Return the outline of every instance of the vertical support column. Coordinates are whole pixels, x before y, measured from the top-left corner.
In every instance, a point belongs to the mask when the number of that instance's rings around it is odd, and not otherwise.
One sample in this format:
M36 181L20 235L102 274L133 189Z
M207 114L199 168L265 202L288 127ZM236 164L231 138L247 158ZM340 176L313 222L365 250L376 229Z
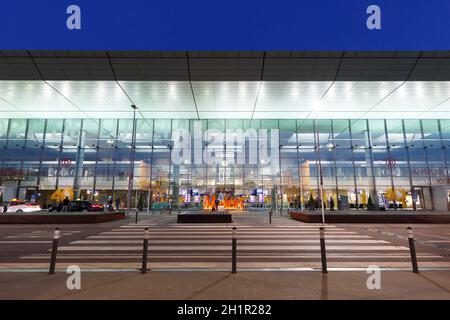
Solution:
M379 210L379 202L376 184L373 154L371 136L368 120L366 118L366 126L364 144L365 142L365 158L367 165L367 176L369 177L370 185L369 194L372 200L374 206L374 210Z
M281 162L281 138L279 132L278 133L278 164L279 164L278 168L279 172L280 188L281 199L280 202L280 214L282 214L283 210L283 202L284 204L283 197L283 180ZM279 131L279 120L277 121L278 129ZM271 150L273 150L273 146L271 144ZM272 137L272 133L271 131L271 135ZM273 157L272 153L271 156L272 157ZM272 143L272 138L271 141Z
M74 193L74 200L75 200L80 197L81 180L84 161L84 156L86 137L86 133L83 127L84 121L84 119L81 119L81 125L77 150L76 162L76 166L75 170L73 187Z
M447 160L447 156L445 153L445 149L444 138L442 134L442 130L441 121L442 120L438 119L438 120L439 140L441 141L441 145L442 161L444 161L445 175L445 176L447 179L447 183L450 183L450 174L448 170Z
M102 120L100 118L98 125L97 137L96 148L96 155L94 167L93 185L92 200L94 200L95 194L96 185L97 179L97 171L99 155L99 151L100 147L99 148L100 142L100 133Z
M277 209L277 196L278 194L277 187L276 185L272 187L271 192L272 201L271 210L275 210L276 213Z
M337 168L336 155L336 146L334 137L334 133L333 118L331 121L331 132L332 140L333 148L332 146L333 152L333 163L334 167L335 185L336 201L336 205L338 205L338 211L339 209L339 189Z
M447 157L445 152L446 148L446 147L444 143L444 140L442 132L441 121L442 120L438 119L438 125L439 135L441 146L441 150L442 158L444 163L444 167L446 172L446 178L447 184L450 183L449 168L448 170Z
M44 126L44 130L43 135L42 144L40 148L40 152L38 170L38 176L37 178L35 190L35 195L37 199L37 194L39 190L42 171L43 154L45 149L46 140L47 132L48 121L49 120L45 119Z
M27 119L26 122L25 134L23 143L21 147L23 151L25 151L28 134L29 129L29 125L30 119ZM22 178L18 178L17 183L16 194L16 198L20 198L21 179ZM24 157L22 157L20 158L19 177L23 174L24 162ZM26 154L25 152L22 154ZM25 179L25 174L24 177Z
M61 136L59 150L57 161L57 169L55 186L55 190L57 190L59 186L59 181L61 170L61 160L63 149L64 140L64 136L66 128L66 119L63 119L61 134Z
M354 147L353 143L352 134L351 122L352 121L348 120L349 132L351 149L351 153L353 172L354 187L355 197L355 202L356 210L359 210L359 201L357 191L357 187L356 170L354 156Z
M269 224L272 224L272 216L273 210L272 206L269 210Z
M408 174L410 189L412 200L413 207L413 211L417 211L417 206L415 198L416 197L415 192L413 187L412 174L410 161L410 157L409 148L406 137L405 123L404 120L401 120L402 124L403 139L405 151L406 151L407 162Z
M397 210L397 203L395 197L395 188L393 174L393 166L391 165L389 165L390 174L390 178L391 188L393 192L394 196L393 200L394 206L394 210ZM387 150L389 159L391 158L391 149L389 137L387 127L387 123L385 119L384 122L384 127L386 143Z
M430 204L431 210L434 210L433 197L432 187L431 174L429 164L428 152L428 148L425 144L425 138L423 128L423 121L421 120L419 120L420 124L421 136L422 143L425 157L427 173L429 189L430 193ZM425 206L425 201L423 205Z
M296 119L296 145L297 161L298 165L299 183L299 194L300 206L300 210L303 210L304 208L303 189L303 176L302 172L303 168L302 162L300 159L299 145L298 136L298 121Z
M180 165L178 164L173 164L173 170L172 189L172 202L173 208L178 208L179 206L179 194L180 174Z
M147 211L149 212L152 207L153 197L152 180L153 166L153 162L154 142L154 131L155 121L153 118L152 123L152 131L151 150L150 164L149 177L149 186L147 204Z
M7 151L9 139L9 135L11 123L11 119L8 119L5 137L5 141L3 144L2 151L4 151L0 154L0 158L2 166L3 167L7 159L6 157L8 153ZM4 186L3 185L4 182L2 177L0 174L0 186ZM2 195L5 201L5 190L4 190Z
M316 127L316 125L314 125L316 138L317 146L316 148L318 164L320 191L320 202L322 217L322 224L325 224L325 207L324 201L323 176L322 166L321 162L320 151L320 142L319 133Z
M316 125L316 121L314 118L313 123L313 128L314 144L314 148L316 155L315 161L316 167L316 176L317 190L317 194L320 194L320 168L319 157L320 157L318 153L319 144L317 140L317 132Z
M127 199L127 211L130 212L132 207L132 195L133 191L134 171L135 154L136 134L136 111L137 107L134 105L132 105L133 111L132 135L131 148L130 152L130 156L129 163L130 161L129 174L128 186Z
M112 196L115 202L116 199L115 194L115 183L116 167L118 152L118 141L119 123L119 119L116 119L116 128L114 140L113 159L112 179L112 183L111 187L112 191Z
M169 209L171 209L172 202L170 201L173 201L173 179L172 160L171 162L172 154L172 149L173 149L172 145L168 145L169 151L169 164L168 183L168 191L169 205ZM161 211L163 210L161 206Z

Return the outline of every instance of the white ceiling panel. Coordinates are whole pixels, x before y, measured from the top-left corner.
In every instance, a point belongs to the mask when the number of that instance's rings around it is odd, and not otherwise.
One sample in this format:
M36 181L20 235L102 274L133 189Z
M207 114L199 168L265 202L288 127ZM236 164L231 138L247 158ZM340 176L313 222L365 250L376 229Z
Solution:
M35 118L127 118L133 117L132 102L138 106L141 116L152 118L193 118L240 119L247 119L252 117L256 119L327 118L357 119L362 118L378 119L383 118L439 118L450 119L450 82L440 81L413 81L409 82L391 81L247 81L149 81L0 81L0 117Z

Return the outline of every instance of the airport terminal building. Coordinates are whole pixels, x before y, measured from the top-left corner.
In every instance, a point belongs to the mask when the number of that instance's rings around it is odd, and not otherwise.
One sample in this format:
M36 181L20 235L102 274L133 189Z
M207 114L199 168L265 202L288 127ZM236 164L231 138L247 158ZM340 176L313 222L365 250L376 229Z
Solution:
M450 202L450 51L331 52L273 52L251 51L240 52L68 51L1 51L0 56L0 195L3 202L15 198L38 202L45 206L66 196L102 202L119 199L124 207L130 194L132 208L141 206L148 210L164 208L208 208L214 195L222 195L229 209L288 208L313 208L321 197L321 184L326 208L338 210L427 210L448 211Z

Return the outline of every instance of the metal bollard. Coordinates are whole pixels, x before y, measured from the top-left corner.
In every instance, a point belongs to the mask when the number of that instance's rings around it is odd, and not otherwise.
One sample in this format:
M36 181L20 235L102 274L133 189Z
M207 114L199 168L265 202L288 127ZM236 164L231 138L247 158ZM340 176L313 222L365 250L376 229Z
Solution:
M320 227L320 245L321 253L322 269L322 273L327 273L327 265L326 256L325 237L325 232L324 227Z
M148 242L150 235L150 233L148 228L147 226L144 230L143 252L142 262L142 266L141 273L144 274L147 272L147 268L148 252Z
M235 226L233 226L232 231L232 273L236 273L237 269L236 267L237 261L237 247L236 230L237 230Z
M50 265L49 270L49 274L54 274L55 272L56 261L58 245L58 241L60 237L60 232L59 228L56 228L54 231L53 241L53 245L52 249Z
M417 260L415 246L415 244L412 229L413 228L409 227L407 228L408 234L408 238L410 250L412 266L414 274L415 273L419 273L418 265Z
M138 215L139 211L137 210L136 209L135 218L135 224L139 223L138 222Z

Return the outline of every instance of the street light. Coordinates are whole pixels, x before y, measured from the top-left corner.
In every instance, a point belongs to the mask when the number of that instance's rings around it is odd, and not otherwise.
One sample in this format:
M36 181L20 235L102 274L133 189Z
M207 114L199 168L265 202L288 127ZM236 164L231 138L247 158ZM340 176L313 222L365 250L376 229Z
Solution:
M135 105L130 105L133 110L133 115L132 136L131 146L130 157L129 180L128 184L127 205L127 211L130 212L131 210L132 195L133 189L134 167L135 154L136 134L136 110L138 110L137 106Z

